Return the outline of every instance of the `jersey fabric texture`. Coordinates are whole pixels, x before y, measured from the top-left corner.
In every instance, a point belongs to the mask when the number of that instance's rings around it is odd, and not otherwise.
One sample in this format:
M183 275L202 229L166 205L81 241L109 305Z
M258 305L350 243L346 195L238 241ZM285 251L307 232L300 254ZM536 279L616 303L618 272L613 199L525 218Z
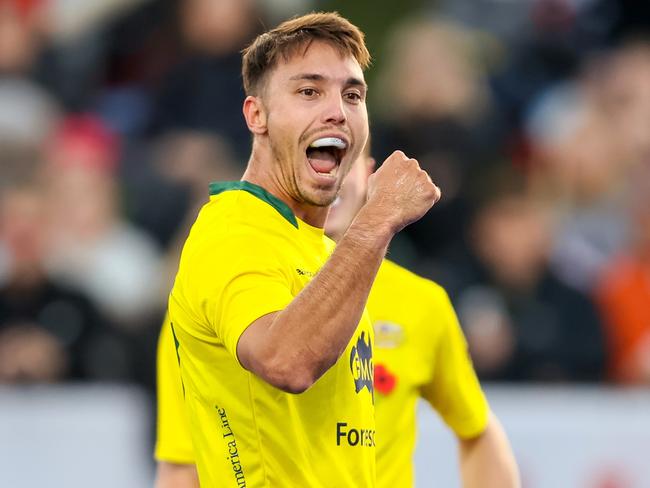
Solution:
M365 312L343 355L309 390L300 394L289 394L275 388L241 366L236 353L237 343L244 330L258 318L285 308L313 278L332 252L333 244L319 228L312 227L296 218L287 205L260 187L247 182L211 184L211 199L201 210L182 251L178 273L169 300L169 318L179 364L189 426L201 485L209 487L345 487L374 486L375 473L374 406L372 355L373 328Z
M452 306L444 289L435 283L420 277L389 261L384 261L375 280L367 305L375 331L375 394L377 437L377 486L388 488L413 486L413 457L416 435L416 405L419 397L426 399L456 435L462 438L471 438L483 432L487 426L489 409L469 357L466 342Z

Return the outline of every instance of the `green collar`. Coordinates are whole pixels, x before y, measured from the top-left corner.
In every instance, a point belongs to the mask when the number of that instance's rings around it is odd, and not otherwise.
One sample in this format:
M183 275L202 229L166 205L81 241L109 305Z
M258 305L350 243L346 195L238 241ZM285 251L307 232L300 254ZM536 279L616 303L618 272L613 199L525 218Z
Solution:
M233 181L229 182L213 182L209 184L209 189L210 195L216 195L225 191L234 190L243 190L253 195L272 206L276 210L290 223L297 228L299 227L295 215L287 204L261 187L252 183L245 181Z

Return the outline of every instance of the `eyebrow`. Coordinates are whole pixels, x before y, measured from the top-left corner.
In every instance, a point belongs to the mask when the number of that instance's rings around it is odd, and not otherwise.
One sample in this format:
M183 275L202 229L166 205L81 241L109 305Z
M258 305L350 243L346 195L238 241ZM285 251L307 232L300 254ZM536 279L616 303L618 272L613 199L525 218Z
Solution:
M328 79L326 77L320 74L314 73L304 73L295 75L289 78L291 81L300 80L321 81L325 81ZM359 86L367 90L367 84L362 80L355 77L351 77L346 80L345 86Z

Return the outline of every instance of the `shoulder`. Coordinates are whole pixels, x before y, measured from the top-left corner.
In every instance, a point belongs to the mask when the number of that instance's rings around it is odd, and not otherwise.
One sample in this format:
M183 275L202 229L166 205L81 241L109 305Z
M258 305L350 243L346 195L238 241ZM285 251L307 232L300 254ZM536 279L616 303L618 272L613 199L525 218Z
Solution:
M245 249L249 246L253 246L262 252L265 244L275 240L285 240L291 238L291 230L295 228L287 219L274 208L254 195L246 191L235 189L229 191L224 191L211 195L210 199L201 209L188 237L188 241L204 242L211 246L226 247L234 245L241 246Z
M435 337L457 324L456 314L447 293L443 287L436 283L420 276L386 259L382 264L370 296L368 307L373 317L373 312L379 312L384 319L394 319L393 321L401 324L419 337L425 343L430 344L431 334Z
M394 263L386 260L382 264L376 280L372 288L368 302L368 309L371 317L376 324L386 322L398 324L414 338L412 344L427 348L446 330L456 323L454 311L447 294L443 288L435 282L421 277Z
M414 301L420 301L426 299L425 303L436 302L448 302L448 296L444 288L433 281L420 276L397 264L389 260L385 259L380 266L373 289L393 293L402 298Z

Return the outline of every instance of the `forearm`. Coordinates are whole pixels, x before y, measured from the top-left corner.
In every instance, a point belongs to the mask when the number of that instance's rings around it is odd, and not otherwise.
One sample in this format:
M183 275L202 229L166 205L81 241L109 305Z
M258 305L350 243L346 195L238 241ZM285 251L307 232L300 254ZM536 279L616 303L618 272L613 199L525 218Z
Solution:
M490 419L487 427L483 434L473 439L461 440L459 444L460 452L460 469L464 488L520 488L520 481L518 468L508 440L502 426L494 415L490 414Z
M344 351L360 320L373 282L393 233L383 223L374 221L370 213L366 214L362 209L328 260L313 279L284 310L274 315L271 322L260 335L260 348L254 356L248 359L253 363L259 362L264 364L252 364L254 370L269 371L267 379L273 384L282 383L282 378L273 378L272 375L290 375L294 378L304 377L297 382L306 388L315 381L331 367ZM298 391L303 389L299 384Z
M180 464L163 462L159 462L157 466L157 471L156 475L155 488L199 488L199 482L196 468L194 464Z
M257 319L242 334L237 345L237 355L242 365L276 387L285 391L299 393L308 388L337 361L357 328L371 287L388 245L394 234L405 226L421 217L440 197L440 191L425 172L420 169L417 161L407 158L401 151L395 151L369 180L368 199L328 260L309 284L283 310Z

